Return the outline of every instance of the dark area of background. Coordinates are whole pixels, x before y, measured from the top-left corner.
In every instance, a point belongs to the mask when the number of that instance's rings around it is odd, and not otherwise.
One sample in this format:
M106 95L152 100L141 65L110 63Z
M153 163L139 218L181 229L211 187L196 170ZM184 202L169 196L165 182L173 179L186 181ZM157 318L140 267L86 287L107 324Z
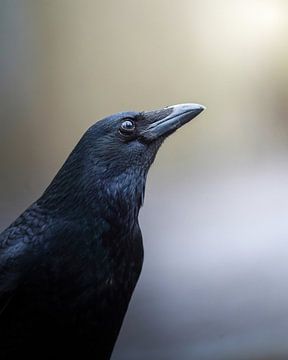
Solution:
M87 0L0 0L0 228L4 228L34 200L39 197L84 131L97 119L117 111L151 109L182 102L198 102L207 105L207 111L164 143L149 176L145 204L140 217L145 243L145 264L114 353L113 360L175 359L218 360L287 359L288 355L288 242L288 168L287 164L288 144L287 100L288 84L288 5L286 0L174 0L107 1Z

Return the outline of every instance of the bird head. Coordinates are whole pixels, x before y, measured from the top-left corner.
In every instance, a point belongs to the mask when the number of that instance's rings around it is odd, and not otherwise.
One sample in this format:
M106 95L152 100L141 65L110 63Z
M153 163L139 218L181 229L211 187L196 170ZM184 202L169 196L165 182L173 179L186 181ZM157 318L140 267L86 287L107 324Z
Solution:
M84 136L89 143L91 158L96 165L97 162L98 170L102 169L107 175L118 175L127 170L140 168L147 172L154 159L157 152L160 146L167 137L188 122L194 118L204 110L204 106L196 104L180 104L152 111L142 112L124 112L113 115L96 122L87 132Z
M160 146L167 137L202 112L205 107L197 104L180 104L153 111L141 112L124 112L115 114L98 121L87 130L58 173L44 194L41 201L54 207L73 207L80 203L94 202L99 203L103 197L110 198L112 202L117 204L126 202L135 203L136 197L137 209L143 203L146 175Z

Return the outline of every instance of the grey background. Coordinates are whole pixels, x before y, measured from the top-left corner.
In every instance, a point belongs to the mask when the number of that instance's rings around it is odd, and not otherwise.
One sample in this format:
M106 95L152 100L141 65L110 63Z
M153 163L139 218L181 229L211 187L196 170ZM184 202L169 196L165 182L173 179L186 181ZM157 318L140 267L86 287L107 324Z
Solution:
M149 174L145 203L140 217L145 246L145 264L113 355L113 360L148 359L221 360L288 359L288 272L287 175L288 131L287 114L288 54L287 43L288 5L285 0L176 0L106 0L0 0L0 227L4 228L33 201L40 196L84 131L96 120L106 115L123 110L146 110L184 102L198 102L207 106L205 113L167 140L161 149Z

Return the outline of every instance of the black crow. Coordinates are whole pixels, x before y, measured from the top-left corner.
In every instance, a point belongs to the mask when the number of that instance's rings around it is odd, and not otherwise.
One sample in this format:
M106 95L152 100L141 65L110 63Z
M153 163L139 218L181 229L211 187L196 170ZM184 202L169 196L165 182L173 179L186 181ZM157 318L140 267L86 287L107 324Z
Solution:
M142 237L138 222L138 214L143 201L147 173L163 140L169 135L200 113L205 107L195 104L183 104L146 112L126 112L113 115L97 122L86 132L42 196L34 203L0 235L0 359L15 359L26 357L30 360L52 357L68 359L73 356L79 359L109 359L116 340L133 291L141 271L143 259Z

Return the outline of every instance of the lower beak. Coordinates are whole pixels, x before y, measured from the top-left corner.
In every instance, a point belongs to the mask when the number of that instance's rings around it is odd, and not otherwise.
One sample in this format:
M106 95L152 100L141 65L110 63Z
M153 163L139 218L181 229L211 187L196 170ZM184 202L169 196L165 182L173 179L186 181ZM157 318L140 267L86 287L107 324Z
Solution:
M146 129L142 131L141 136L147 141L152 141L162 136L166 137L191 120L201 113L205 108L204 106L197 104L180 104L164 108L161 110L150 111L144 114L144 115L150 123ZM163 111L163 117L160 116Z

